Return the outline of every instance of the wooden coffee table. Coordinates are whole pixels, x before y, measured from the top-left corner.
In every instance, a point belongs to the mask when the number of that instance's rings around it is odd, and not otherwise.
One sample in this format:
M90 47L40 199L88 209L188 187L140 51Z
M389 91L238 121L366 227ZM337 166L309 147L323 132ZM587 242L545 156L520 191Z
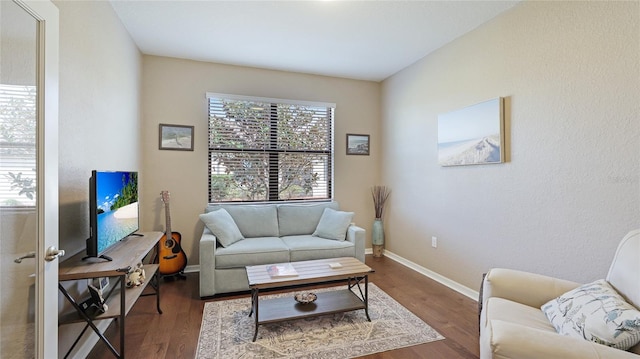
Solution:
M267 272L267 265L246 266L246 269L252 296L252 306L249 317L255 312L255 329L253 341L257 338L258 328L260 324L279 322L289 320L364 309L367 319L371 321L368 312L368 274L374 272L371 268L353 257L338 258L293 262L291 263L297 272L297 276L289 277L271 277ZM347 280L347 286L344 290L340 290L318 293L316 302L305 304L297 303L293 297L266 299L259 299L260 289L274 288L306 284L322 283L335 280ZM340 267L332 268L330 264L339 263ZM352 290L358 288L357 293Z

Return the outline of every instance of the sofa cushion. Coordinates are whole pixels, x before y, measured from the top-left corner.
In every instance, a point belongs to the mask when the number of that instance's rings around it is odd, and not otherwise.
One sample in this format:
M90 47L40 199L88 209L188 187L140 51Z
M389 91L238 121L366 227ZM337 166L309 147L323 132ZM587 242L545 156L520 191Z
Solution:
M352 242L344 241L339 241L306 235L300 235L298 236L292 236L282 237L283 242L290 250L290 261L297 261L344 257L355 257L355 246Z
M326 202L324 203L302 204L282 204L278 205L278 214L279 232L280 236L300 235L311 234L314 232L326 207L338 210L339 207L337 202Z
M234 204L230 205L211 205L207 207L207 212L218 208L222 208L226 209L234 220L243 236L246 238L263 237L279 237L277 212L277 208L275 204L259 205Z
M490 322L490 332L480 337L480 358L504 359L508 358L547 359L553 358L558 359L615 359L633 359L634 356L623 351L575 338L560 335L553 330L552 332L544 331L505 321L495 320Z
M221 248L217 248L215 254L215 266L217 269L228 268L242 268L250 265L289 262L289 249L279 237L258 237L256 238L247 238L228 247Z
M336 210L329 208L325 208L318 224L313 234L313 236L342 241L346 240L346 233L354 214L353 212L336 211Z
M218 241L223 247L227 247L234 243L244 239L234 220L226 210L221 208L215 211L199 215L199 218L216 237Z
M537 308L499 297L490 297L483 305L483 310L486 315L486 323L496 320L503 321L531 328L557 334L555 329L548 320L544 314Z
M601 279L591 283L583 285L564 294L544 304L541 308L557 331L561 334L585 339L619 349L626 350L638 343L640 339L640 312L620 296L605 280Z

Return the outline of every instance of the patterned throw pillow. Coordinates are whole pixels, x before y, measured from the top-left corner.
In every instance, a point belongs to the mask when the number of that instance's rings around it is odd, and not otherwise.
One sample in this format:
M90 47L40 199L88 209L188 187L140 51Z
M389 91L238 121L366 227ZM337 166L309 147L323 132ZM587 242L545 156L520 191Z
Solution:
M598 280L591 283L583 285L564 294L544 304L541 308L558 333L569 336L581 338L615 348L625 350L640 342L640 313L637 309L627 302L604 280Z

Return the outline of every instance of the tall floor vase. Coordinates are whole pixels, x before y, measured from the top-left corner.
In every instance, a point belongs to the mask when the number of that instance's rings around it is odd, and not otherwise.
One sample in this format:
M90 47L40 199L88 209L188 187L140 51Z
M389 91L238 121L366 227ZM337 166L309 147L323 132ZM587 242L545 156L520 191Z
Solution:
M379 217L374 220L372 231L372 235L373 255L375 257L382 257L383 253L384 245L384 234L383 221Z

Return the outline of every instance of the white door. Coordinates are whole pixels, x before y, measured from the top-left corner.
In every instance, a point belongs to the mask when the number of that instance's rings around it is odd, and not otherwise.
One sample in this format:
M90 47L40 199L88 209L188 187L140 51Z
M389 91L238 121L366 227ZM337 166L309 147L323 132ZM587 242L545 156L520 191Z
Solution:
M55 255L58 242L58 42L58 9L49 1L16 0L12 1L1 0L0 5L0 267L0 358L56 358L58 350L57 320L58 312L58 260Z

